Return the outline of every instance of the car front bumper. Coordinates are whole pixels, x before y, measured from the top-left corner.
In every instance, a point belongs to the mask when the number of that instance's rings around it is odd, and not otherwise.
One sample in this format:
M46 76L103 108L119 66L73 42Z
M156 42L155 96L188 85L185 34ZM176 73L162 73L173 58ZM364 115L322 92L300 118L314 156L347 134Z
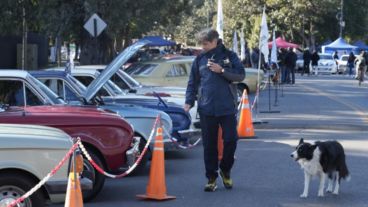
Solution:
M49 194L65 194L67 189L68 184L68 180L57 180L55 181L50 181L46 182L45 186ZM87 178L81 178L80 181L81 189L86 190L91 190L93 187L93 182Z

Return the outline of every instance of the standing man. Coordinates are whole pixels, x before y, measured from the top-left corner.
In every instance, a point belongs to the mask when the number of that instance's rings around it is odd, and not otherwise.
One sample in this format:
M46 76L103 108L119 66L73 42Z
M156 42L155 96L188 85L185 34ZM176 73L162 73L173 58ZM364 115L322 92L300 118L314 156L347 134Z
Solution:
M289 48L289 50L286 56L286 65L288 72L287 79L287 83L291 84L295 84L295 71L297 56L296 54L293 50L293 48ZM290 76L291 73L291 78Z
M231 82L242 81L245 77L245 71L237 55L233 52L226 49L221 40L217 31L212 29L205 29L197 34L197 40L201 45L204 52L197 56L193 63L186 92L185 111L189 111L197 99L201 126L204 151L204 161L208 182L205 186L204 190L208 192L214 192L217 187L216 180L218 176L218 170L220 167L220 172L225 188L232 189L233 183L230 174L234 161L234 156L237 144L236 115L237 111L237 98L236 85ZM218 162L218 130L221 125L223 133L222 135L224 148L222 161Z
M303 69L301 75L303 76L304 73L307 73L309 77L310 73L309 70L311 58L311 55L309 49L306 49L303 54Z
M318 62L320 58L316 50L315 49L311 57L311 63L313 70L316 76L318 73L318 69L317 65L318 67Z

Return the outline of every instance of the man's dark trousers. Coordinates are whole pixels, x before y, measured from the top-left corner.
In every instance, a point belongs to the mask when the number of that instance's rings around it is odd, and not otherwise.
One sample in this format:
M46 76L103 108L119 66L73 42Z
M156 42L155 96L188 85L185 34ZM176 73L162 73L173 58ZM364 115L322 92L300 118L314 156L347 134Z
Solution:
M236 127L237 123L235 114L230 115L218 116L210 116L200 113L200 120L202 133L202 137L204 149L204 159L206 171L206 177L209 179L218 177L218 162L218 130L220 125L222 127L223 135L223 142L224 146L223 151L223 157L220 163L220 169L226 173L230 173L232 167L234 163L234 156L237 145L238 137Z

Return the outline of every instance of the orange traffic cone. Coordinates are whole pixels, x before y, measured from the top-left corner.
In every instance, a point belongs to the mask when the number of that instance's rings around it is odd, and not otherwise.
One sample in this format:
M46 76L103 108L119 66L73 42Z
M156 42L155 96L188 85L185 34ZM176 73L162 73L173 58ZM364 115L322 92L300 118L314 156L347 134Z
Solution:
M248 96L246 90L244 90L242 97L242 105L239 120L238 127L237 129L239 138L250 138L255 137L251 114L249 105Z
M83 207L83 198L81 190L79 178L78 173L74 173L72 170L69 174L69 176L67 190L65 202L65 207Z
M162 129L160 126L157 130L151 164L149 182L147 186L146 193L146 195L137 195L137 197L143 199L164 200L175 199L176 197L167 195L166 185L165 178L165 174L164 151L164 145L163 140Z
M223 154L223 147L224 149L222 135L222 130L221 126L219 126L218 133L218 160L222 160Z

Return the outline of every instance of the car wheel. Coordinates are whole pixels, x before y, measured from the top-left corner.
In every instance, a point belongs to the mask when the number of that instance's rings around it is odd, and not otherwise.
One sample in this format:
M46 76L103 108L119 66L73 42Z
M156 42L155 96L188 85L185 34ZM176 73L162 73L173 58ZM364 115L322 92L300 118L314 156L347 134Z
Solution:
M20 197L28 191L37 184L33 180L26 176L19 174L10 173L0 174L0 206L6 206L16 199ZM45 198L41 190L38 190L28 198L23 201L23 202L18 205L21 207L40 207L45 206Z
M137 167L132 173L132 175L139 174L145 171L146 167L146 166L151 155L150 154L150 150L148 149L140 162L140 163ZM140 138L139 150L139 154L136 158L135 160L137 160L140 154L142 153L147 142L144 138L138 135L141 139Z
M95 198L102 189L104 185L105 179L105 175L102 174L97 171L89 161L85 158L83 162L84 162L84 168L81 177L83 177L87 178L91 180L93 184L93 186L91 190L83 190L83 200L87 202L90 201ZM97 165L104 169L104 167L100 158L91 150L86 149L88 152Z

